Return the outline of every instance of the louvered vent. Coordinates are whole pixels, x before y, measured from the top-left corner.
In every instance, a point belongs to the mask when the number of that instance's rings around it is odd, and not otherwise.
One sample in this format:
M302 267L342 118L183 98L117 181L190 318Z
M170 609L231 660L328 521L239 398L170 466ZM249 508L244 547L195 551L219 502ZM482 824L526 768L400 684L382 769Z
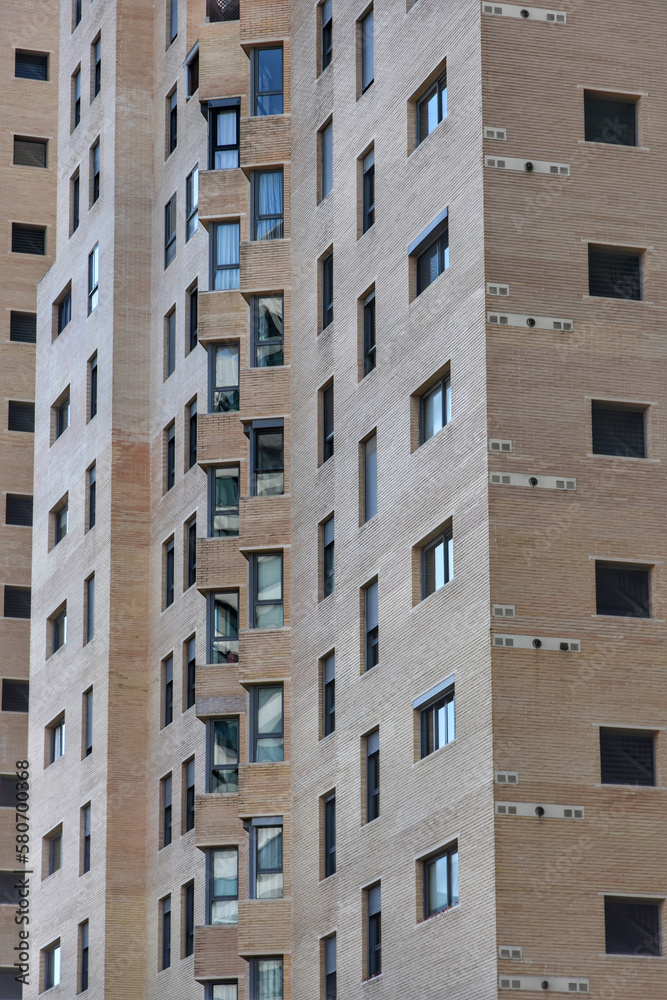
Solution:
M492 607L492 613L494 617L503 618L515 618L515 606L495 604Z
M487 288L487 294L495 296L508 297L510 293L510 289L508 284L503 284L493 282L495 283L487 283L486 290Z
M517 807L514 805L510 805L501 803L497 803L496 807L496 811L498 815L517 815Z
M507 439L489 439L489 451L493 453L508 453L512 452L512 441Z
M14 431L18 431L34 433L34 403L9 400L8 405L8 429Z
M518 785L519 781L518 772L504 771L496 771L495 776L495 782L500 785Z
M36 343L36 314L15 311L11 311L10 316L10 340L15 342L32 343Z
M5 521L7 525L26 526L32 526L33 520L33 497L25 495L6 494L6 510Z
M31 614L31 592L30 588L20 588L5 586L4 591L4 617L11 618L29 619Z
M12 225L12 252L36 255L44 255L46 251L45 248L46 227L33 226L14 223Z
M484 138L495 140L506 140L507 136L507 132L505 128L484 127Z
M522 948L518 946L499 946L499 956L501 959L512 960L522 960Z

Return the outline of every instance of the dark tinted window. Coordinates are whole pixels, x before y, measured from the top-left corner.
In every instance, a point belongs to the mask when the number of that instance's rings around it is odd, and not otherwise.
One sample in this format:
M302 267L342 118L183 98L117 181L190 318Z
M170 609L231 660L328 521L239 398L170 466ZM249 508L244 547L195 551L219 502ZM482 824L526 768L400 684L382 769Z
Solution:
M34 433L34 403L14 401L10 400L8 403L8 430Z
M15 76L21 78L36 80L48 80L48 55L39 54L34 52L30 52L17 50L15 54Z
M14 808L17 801L17 790L16 786L19 779L12 775L4 774L0 774L0 807L7 807Z
M588 251L589 261L589 295L634 300L641 300L642 296L641 282L640 253L631 249L602 247L589 245Z
M612 405L592 402L593 451L597 454L614 455L627 457L646 458L645 441L644 410L617 408Z
M421 294L449 265L448 228L417 257L417 295Z
M606 950L607 954L624 954L638 956L655 956L661 953L660 940L659 903L634 901L622 898L605 897L605 928Z
M16 904L19 899L18 893L17 878L12 871L0 871L0 905ZM0 996L4 999L5 994L0 991Z
M36 343L36 314L15 311L11 311L10 318L10 340L15 342Z
M649 594L649 570L634 568L621 565L613 565L602 563L596 563L596 596L597 614L646 618L650 617Z
M13 968L0 968L0 995L5 1000L21 1000L22 996L22 984L15 980L17 970Z
M585 141L632 146L637 145L636 126L636 103L634 99L628 98L599 96L585 92Z
M30 588L20 588L5 586L4 591L4 617L14 618L29 619L31 612L31 592Z
M45 255L45 241L46 231L45 227L27 225L16 223L12 223L12 252L39 255Z
M33 496L7 494L6 501L6 524L11 525L28 526L32 526L33 520Z
M9 712L23 712L27 713L29 708L29 682L26 680L15 680L3 679L2 684L2 701L1 703L2 711Z
M654 747L654 734L607 729L600 729L601 783L655 786Z
M25 138L14 136L14 157L13 161L15 165L23 165L42 168L47 167L47 142L44 140Z

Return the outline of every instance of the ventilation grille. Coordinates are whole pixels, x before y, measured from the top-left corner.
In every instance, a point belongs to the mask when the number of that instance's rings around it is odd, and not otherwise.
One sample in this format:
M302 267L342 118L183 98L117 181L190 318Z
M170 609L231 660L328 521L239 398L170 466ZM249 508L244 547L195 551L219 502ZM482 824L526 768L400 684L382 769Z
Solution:
M495 782L500 785L518 785L519 781L518 772L506 771L495 771ZM511 957L510 955L505 957Z
M487 283L486 289L488 295L505 297L509 297L510 293L510 289L508 284L492 283Z
M500 158L488 155L485 158L485 165L490 168L541 174L554 177L569 177L571 173L570 164L533 160L529 158L509 157ZM526 163L530 164L527 170Z
M13 311L10 312L10 340L15 342L36 343L36 314Z
M507 130L504 128L488 127L484 127L484 138L495 140L506 140L507 136Z
M560 476L533 475L529 474L490 472L490 483L494 485L507 485L523 487L534 489L545 489L563 491L576 491L577 487L576 478Z
M522 947L516 946L499 946L498 953L500 959L517 960L522 960Z
M517 815L517 807L514 805L510 805L503 803L496 803L496 813L499 815Z
M510 4L501 4L483 3L482 8L484 14L517 18L530 21L530 20L562 25L567 24L567 18L566 14L558 11L552 11L531 7L526 7Z
M44 255L46 252L46 229L43 227L12 223L12 252L39 255Z
M514 618L516 613L515 606L511 605L494 604L492 607L492 613L493 617L504 618Z
M495 453L508 453L512 452L512 441L507 439L489 439L489 451Z
M585 811L584 807L534 802L495 802L495 815L506 816L515 816L536 819L554 819L585 820Z
M535 329L559 332L572 332L574 328L574 323L571 319L537 316L526 314L505 314L493 312L488 312L487 319L489 325L502 326L525 327L531 330Z
M574 639L565 639L554 637L523 635L509 635L493 633L493 647L506 647L520 649L529 649L550 652L570 652L577 653L581 652L581 641Z
M590 990L589 980L579 979L572 979L560 976L554 978L546 974L539 976L522 976L518 977L500 976L499 981L500 989L513 990L520 990L543 993L568 993L589 994Z

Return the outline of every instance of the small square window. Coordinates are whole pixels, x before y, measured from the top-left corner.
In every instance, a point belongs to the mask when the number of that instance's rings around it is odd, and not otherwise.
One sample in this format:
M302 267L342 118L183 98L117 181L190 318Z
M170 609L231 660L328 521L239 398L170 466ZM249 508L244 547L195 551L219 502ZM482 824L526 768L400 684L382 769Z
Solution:
M661 952L660 904L656 901L636 900L619 897L605 896L604 901L606 953L637 956L659 956Z
M10 315L10 341L14 342L29 343L36 343L36 314L32 313L20 312L11 310Z
M31 527L33 523L33 497L28 495L20 495L7 493L6 498L5 523L8 525Z
M600 728L601 784L613 784L651 786L655 786L655 734L643 731Z
M31 588L15 587L4 585L4 618L30 619L31 615Z
M589 281L589 295L593 296L632 300L642 300L641 262L642 252L638 250L606 246L588 245Z
M284 107L283 94L283 50L282 46L270 48L258 48L253 50L254 114L258 116L283 114Z
M647 567L638 567L626 564L619 564L596 562L596 614L638 618L650 618L649 570Z
M638 458L646 458L645 425L645 409L610 403L592 401L592 419L593 453L598 454Z
M13 253L18 253L34 255L46 255L46 228L42 226L38 226L16 223L12 223L12 240L11 249Z
M29 681L25 680L14 680L2 678L2 693L1 710L4 712L14 712L27 713L29 706Z
M252 315L254 362L255 367L269 367L282 366L284 362L284 301L282 295L253 296L252 305Z
M453 846L423 862L424 920L457 905L459 901L458 872L458 846Z
M637 146L637 98L584 91L585 141L628 146Z
M15 53L15 77L32 80L48 81L49 77L49 59L48 55L35 52L20 50L17 49Z

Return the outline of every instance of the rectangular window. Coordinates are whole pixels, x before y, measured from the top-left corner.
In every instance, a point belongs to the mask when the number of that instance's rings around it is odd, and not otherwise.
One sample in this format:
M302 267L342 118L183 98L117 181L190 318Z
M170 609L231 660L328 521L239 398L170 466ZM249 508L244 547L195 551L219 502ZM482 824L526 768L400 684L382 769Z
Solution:
M374 80L374 13L372 7L370 11L360 22L361 45L361 93L365 92Z
M53 516L54 530L54 546L58 544L68 534L68 504L64 503L59 509L55 511Z
M379 728L367 735L365 742L366 746L366 823L371 822L380 816L380 776L379 753Z
M96 416L98 408L98 368L97 351L92 357L89 362L89 420L91 420Z
M1 710L4 712L16 712L27 713L29 706L29 681L25 680L11 680L3 677L2 682L2 691Z
M252 589L251 619L250 628L283 628L283 554L279 552L252 555L250 565Z
M212 269L211 282L212 290L225 290L238 289L240 282L240 227L238 222L213 224L211 239Z
M13 161L14 165L21 165L42 168L47 168L47 140L36 139L18 136L14 136L13 149Z
M365 661L365 670L368 671L378 664L379 660L379 617L378 582L376 581L367 585L363 590L364 600Z
M166 378L174 373L176 361L176 316L175 309L172 309L170 313L166 316L164 321L165 353L165 364Z
M79 125L81 116L81 71L79 67L72 76L72 124L71 129L72 131Z
M59 827L57 831L46 838L48 854L47 863L47 875L51 875L61 868L62 858L62 827Z
M639 956L661 956L660 907L660 903L656 901L637 900L608 896L604 896L606 953Z
M52 946L44 950L43 955L44 977L44 991L48 990L60 984L60 941Z
M219 107L209 103L209 169L213 170L226 169L235 169L239 167L239 128L240 106L236 103L232 106L228 105Z
M89 975L89 923L87 920L79 925L79 992L84 992L88 989Z
M205 985L205 1000L238 1000L238 981L220 981Z
M377 434L373 433L362 445L363 451L363 521L365 522L376 516L378 510L377 501Z
M172 775L170 774L161 779L160 795L162 808L162 815L161 842L160 847L163 848L171 844L172 838Z
M320 5L321 31L321 70L324 71L332 61L332 0L324 0Z
M251 481L252 495L260 497L280 495L284 494L284 431L283 426L271 426L269 421L256 421L252 428Z
M649 573L648 568L636 567L630 565L605 563L596 561L596 614L601 615L608 615L638 618L650 618Z
M101 87L101 37L98 36L92 47L92 57L93 69L92 73L93 93L93 99L99 94Z
M239 535L239 467L217 467L208 470L210 488L209 493L209 537L230 537Z
M33 497L25 495L6 494L6 501L5 523L8 525L27 526L32 526L33 520Z
M81 20L82 12L82 0L74 0L73 9L73 29L77 27Z
M333 515L321 525L322 553L322 596L325 598L334 592L335 580L335 564L334 560L335 540L334 535L335 527Z
M177 89L175 88L171 94L166 98L167 104L167 157L176 149L178 136L177 135L178 114L177 107Z
M284 756L283 685L267 685L251 688L251 715L252 729L251 746L252 762L283 762Z
M630 146L637 146L637 98L584 91L585 141Z
M326 737L335 730L335 654L333 652L322 660L322 686L323 736Z
M655 734L642 731L600 728L601 784L616 784L642 786L652 786L656 785L655 774Z
M83 733L84 751L83 756L86 757L92 753L93 743L93 688L91 687L83 694Z
M161 970L169 968L171 963L171 896L169 895L160 901L161 921L161 943L160 966Z
M458 877L458 847L455 845L423 862L424 914L425 920L459 903Z
M321 199L325 199L332 189L333 185L333 125L330 121L320 132L321 170Z
M337 1000L337 971L336 936L335 934L328 937L323 940L324 989L324 1000Z
M367 975L369 979L379 975L381 971L381 884L377 884L365 890L366 904L367 928Z
M178 32L178 0L168 0L169 10L168 21L169 19L169 44L171 44L177 36Z
M265 958L251 958L249 964L249 1000L283 1000L283 957L267 957Z
M267 367L282 366L284 362L283 295L273 295L271 296L254 296L252 302L252 316L254 359L254 366L259 367Z
M375 223L375 178L374 149L371 149L364 157L362 161L362 233L364 233Z
M282 46L271 48L258 48L253 51L254 75L254 114L258 116L283 114L284 105L283 100L283 51Z
M192 351L196 346L198 342L198 287L196 284L188 293L188 307L189 339L189 351Z
M49 79L48 68L48 55L35 52L20 50L15 50L15 77L25 79L46 81Z
M451 419L451 381L450 376L446 375L427 391L420 399L420 444L424 443L441 430Z
M417 102L416 113L416 122L417 132L416 141L418 145L428 137L447 116L447 76L445 72L426 92Z
M208 595L209 638L210 650L209 663L238 663L238 592L219 592Z
M283 170L272 170L252 173L253 186L254 240L270 240L283 239Z
M58 439L70 425L70 398L68 393L54 408L55 412L55 438Z
M239 739L239 718L228 718L208 720L207 725L208 746L207 789L208 793L238 793Z
M195 705L196 697L196 638L193 636L184 643L185 661L185 710L187 710Z
M638 458L646 458L645 425L645 409L618 404L592 401L592 421L593 453L598 454Z
M15 809L17 802L17 794L18 790L17 785L18 780L15 775L0 774L0 807L5 807Z
M81 847L81 874L85 874L90 870L91 864L91 804L87 803L80 811Z
M324 798L323 803L323 859L324 877L326 878L332 875L336 872L336 800L335 793Z
M169 655L162 663L163 693L163 711L162 726L165 727L171 724L173 720L173 656Z
M420 706L420 758L424 758L455 739L455 688L451 686L446 689L437 693L433 699L428 701L424 706Z
M588 244L589 283L589 295L621 299L642 300L641 265L641 251L619 247L599 246Z
M51 621L52 654L66 644L67 630L67 616L65 610L54 617Z
M450 528L425 546L422 551L422 600L442 587L453 578L453 536Z
M193 236L198 227L198 166L195 166L191 172L186 178L186 242Z
M87 643L93 640L95 627L95 576L93 573L85 582L85 642Z
M65 718L64 715L49 727L49 763L53 763L65 754Z
M238 848L234 847L209 850L206 855L207 864L208 905L207 921L208 925L226 925L238 923Z
M4 590L4 617L8 618L29 619L31 615L31 588L22 588L5 585Z
M197 537L196 518L192 518L186 526L187 532L187 567L186 588L193 586L196 581L196 559L197 549L196 545Z
M193 829L195 824L195 759L193 757L183 765L183 783L185 791L184 826L184 832L188 832Z
M187 99L191 98L195 94L199 87L199 54L198 43L189 56L186 63Z
M183 937L183 957L186 958L194 954L194 881L184 886L182 897L183 901L184 918Z
M197 463L197 401L196 399L188 405L188 469L192 468Z
M175 424L173 421L165 431L166 443L166 491L170 490L174 485L175 479Z
M334 384L332 380L321 392L322 404L322 462L326 462L334 453Z
M165 593L164 604L165 608L169 607L174 601L174 539L172 538L164 545L165 559Z
M99 199L100 191L100 141L98 139L91 148L90 155L91 183L91 207Z
M448 227L445 231L429 244L424 250L419 252L416 259L417 273L417 295L421 294L433 281L449 267Z
M94 527L96 518L96 465L94 464L88 469L88 531Z
M69 289L61 298L57 305L57 334L60 335L71 320L71 292Z
M71 235L78 229L80 221L80 178L78 169L71 180L70 192L71 208Z
M45 255L46 251L46 228L42 226L36 226L17 223L12 223L12 252L34 255Z
M176 193L165 206L165 254L164 263L165 269L172 262L176 254Z
M31 343L36 343L36 314L16 311L10 311L10 341L14 342Z
M99 286L99 244L97 244L90 253L88 259L88 314L90 315L96 308L98 304Z
M278 817L270 819L265 818L251 821L250 831L251 851L250 897L258 899L282 898L284 890L283 865L283 834L282 819ZM275 820L280 820L279 825Z
M221 413L239 411L239 346L237 342L233 344L214 344L209 347L210 393L210 413Z
M15 431L34 433L34 403L10 400L8 402L8 430Z
M333 287L333 251L322 260L321 265L322 325L323 330L333 322L334 310Z

